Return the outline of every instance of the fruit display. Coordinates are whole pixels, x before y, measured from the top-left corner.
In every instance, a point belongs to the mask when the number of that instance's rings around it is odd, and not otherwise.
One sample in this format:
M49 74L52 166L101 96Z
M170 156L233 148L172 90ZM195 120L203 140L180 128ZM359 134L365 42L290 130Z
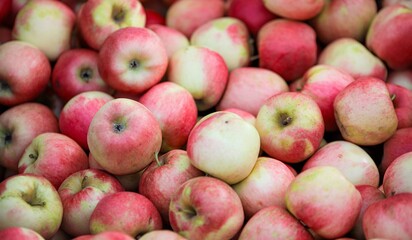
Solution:
M361 240L366 239L411 240L412 234L412 0L47 0L0 0L0 240L126 240L135 239L158 240L237 240L270 239L321 240L332 239Z

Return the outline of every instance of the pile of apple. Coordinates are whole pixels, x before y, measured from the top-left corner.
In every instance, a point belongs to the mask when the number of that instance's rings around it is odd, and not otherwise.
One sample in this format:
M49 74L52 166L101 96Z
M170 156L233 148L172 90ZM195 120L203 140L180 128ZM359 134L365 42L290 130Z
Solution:
M5 0L0 1L0 239L120 239L223 239L412 239L412 0L293 0Z

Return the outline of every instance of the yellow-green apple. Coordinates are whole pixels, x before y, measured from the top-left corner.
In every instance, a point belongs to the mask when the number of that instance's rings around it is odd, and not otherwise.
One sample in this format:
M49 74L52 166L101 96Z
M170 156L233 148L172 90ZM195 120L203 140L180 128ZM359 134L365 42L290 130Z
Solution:
M88 234L90 234L89 224L89 220L92 213L99 201L106 196L113 193L123 191L124 189L118 180L113 176L103 171L95 169L84 169L86 170L81 170L72 174L65 179L58 189L59 195L62 201L64 214L62 221L61 229L73 237Z
M390 164L385 172L383 179L383 187L385 195L388 197L401 193L412 193L412 181L410 177L412 172L412 152L408 152L398 157Z
M12 227L23 227L31 229L40 234L43 238L48 239L52 237L58 230L61 224L63 213L63 208L61 200L57 191L51 183L45 178L41 176L29 174L18 174L3 180L0 184L0 230Z
M325 0L324 6L321 12L313 18L309 20L309 24L314 28L317 34L317 37L324 45L340 38L352 38L363 43L370 25L377 12L378 8L376 1L372 0L358 1L354 0L338 1Z
M337 168L350 182L356 186L359 185L370 185L377 188L379 185L380 177L378 168L375 162L367 152L359 146L347 141L340 140L336 141L333 141L326 144L313 154L304 164L302 168L302 171L318 166L331 166Z
M360 77L375 77L384 80L387 78L387 68L381 59L377 57L371 52L360 42L352 38L340 38L331 42L320 51L318 59L318 64L321 64L333 66L349 74L356 79Z
M412 141L410 141L412 134L412 128L404 128L402 129L398 129L388 140L383 143L383 152L380 164L379 165L379 171L383 177L385 172L391 163L397 158L404 154L412 151Z
M180 0L175 2L167 9L166 16L166 25L177 30L182 33L189 38L196 29L207 22L224 16L225 12L224 1L222 0L197 1L189 0Z
M298 219L319 236L325 238L335 238L342 237L352 229L360 212L362 201L361 195L354 185L346 179L338 169L330 166L318 166L299 173L289 186L286 192L285 200L287 209Z
M221 17L205 23L197 28L190 37L190 41L191 45L196 46L206 47L220 54L224 60L230 72L236 68L248 66L250 62L251 52L251 47L249 42L250 36L246 25L240 19L229 17Z
M250 219L253 215L263 208L271 206L277 206L285 208L285 192L289 185L295 177L291 170L281 161L267 157L259 157L256 162L252 172L243 180L233 185L232 186L241 199L246 219Z
M404 87L412 91L412 69L408 70L407 68L407 70L403 70L393 71L389 72L387 79L387 83L389 83L399 85Z
M209 114L201 118L191 131L188 140L186 149L192 165L211 176L218 178L229 184L235 184L246 178L251 172L257 160L260 150L260 141L258 132L255 127L235 113L223 111L218 111Z
M157 24L165 26L166 24L166 20L164 16L159 12L153 9L148 8L144 7L146 18L145 27L149 28L152 25L157 25Z
M412 127L412 90L406 88L402 86L390 83L387 83L387 87L392 99L392 100L398 120L398 129Z
M12 40L12 32L10 28L6 27L4 27L0 26L0 45L4 43Z
M40 49L47 57L51 61L56 60L60 54L70 48L71 35L75 26L76 18L75 13L65 4L59 1L49 0L38 0L34 1L28 1L17 14L13 27L13 38L19 40L31 43Z
M392 102L390 94L385 82L380 79L373 77L361 77L347 86L335 96L334 105L335 117L338 127L343 138L358 145L371 146L381 144L390 138L396 132L398 121L394 106ZM371 107L370 103L373 103L373 107Z
M256 116L261 106L264 104L265 100L276 94L289 91L288 85L284 79L274 72L269 70L256 67L241 67L230 71L227 85L224 93L216 108L218 110L223 110L229 108L237 108L248 112L255 116Z
M185 238L179 234L171 230L167 229L163 229L161 230L154 230L145 234L138 239L141 240L186 240L186 238Z
M326 65L315 65L306 71L303 77L299 91L311 97L318 105L322 113L322 115L325 125L325 131L334 131L338 129L334 115L334 111L333 104L336 95L352 82L355 81L353 77L347 73L340 70L334 67Z
M132 0L87 0L78 13L77 18L77 23L81 36L90 48L97 50L101 48L105 40L114 32L120 29L130 27L145 27L146 15L143 7L140 1Z
M254 36L256 36L261 27L266 23L271 20L275 19L277 16L268 10L264 5L262 0L230 0L232 1L227 1L228 3L227 15L230 17L237 18L245 23L250 33Z
M401 193L379 201L369 206L365 211L362 222L364 232L366 239L378 238L391 239L412 239L412 193Z
M148 166L142 173L139 183L139 193L147 197L155 205L162 217L164 223L169 223L169 204L172 197L182 183L192 178L204 175L204 173L192 165L186 151L179 149L174 149L162 155Z
M162 41L154 32L147 28L133 27L127 27L118 30L108 36L102 45L99 51L98 68L100 75L105 82L115 90L130 92L138 94L147 90L159 82L165 74L168 64L168 59L166 50Z
M140 103L130 99L122 98L118 98L110 101L103 105L96 113L89 126L87 140L90 152L98 163L107 171L116 175L124 175L138 172L149 164L160 150L162 140L161 129L158 122L152 113Z
M172 197L169 210L169 217L171 226L174 231L186 238L195 240L200 239L230 239L236 235L241 229L244 222L244 214L241 201L239 197L233 189L226 183L216 178L208 176L201 176L187 180L181 185Z
M246 121L248 122L254 126L256 122L256 117L252 114L246 111L236 108L227 108L222 110L223 111L225 111L234 113L238 115Z
M256 125L261 141L261 146L262 150L272 157L278 160L289 163L295 163L303 161L312 155L319 147L323 137L325 129L321 111L316 102L310 97L302 93L296 92L283 92L275 95L266 100L260 109L256 118Z
M118 231L106 231L96 234L90 234L79 236L75 238L72 239L74 240L136 240L128 234Z
M397 5L388 6L381 9L374 18L369 28L366 39L366 46L392 69L397 69L402 70L412 67L412 42L408 40L412 37L412 33L410 30L412 26L412 9L400 4L395 4Z
M58 132L59 130L58 121L56 117L53 113L50 108L42 104L33 102L26 103L23 103L10 108L2 113L0 114L0 165L6 168L16 170L18 169L18 163L25 149L37 135L47 132Z
M148 28L156 33L159 37L163 43L167 53L169 61L170 59L174 53L181 49L183 49L189 46L190 45L189 40L184 34L173 28L157 24L154 24L147 27Z
M0 239L9 240L44 240L44 239L40 234L33 230L29 228L23 227L9 227L2 230L0 230Z
M4 105L11 106L26 102L33 101L45 90L51 75L51 65L45 54L32 44L16 40L14 41L9 41L0 45L0 104Z
M197 122L198 112L195 101L190 92L183 87L173 82L168 81L166 82L162 82L152 87L139 98L139 102L149 109L153 114L158 122L162 131L162 143L161 152L166 152L173 149L179 149L184 147L187 141L190 132L196 123Z
M247 221L242 229L238 239L240 240L259 239L266 239L281 240L285 239L298 240L312 240L314 239L309 231L293 216L283 207L277 206L270 206L263 208L255 214Z
M152 202L144 196L138 193L132 192L122 191L107 195L98 202L90 218L89 225L91 234L96 234L108 231L119 231L130 235L130 236L135 238L153 230L157 230L162 229L162 220L158 211Z
M98 59L98 52L90 49L71 49L62 53L58 58L54 66L53 66L51 83L54 91L60 98L66 102L76 95L83 92L90 91L99 91L108 93L112 93L112 91L102 79L100 76L97 65Z
M11 5L12 1L10 0L4 0L0 2L0 24L3 23L4 19L6 19L10 13L12 4Z
M87 135L90 124L93 118L96 113L103 105L109 101L114 99L112 96L104 92L98 91L88 91L77 94L73 97L65 104L60 113L59 120L59 127L61 132L76 141L81 147L87 151L89 148L87 142Z
M205 47L189 46L176 52L171 58L169 62L168 74L168 81L174 82L188 90L192 95L196 102L197 107L199 111L204 111L212 108L218 103L222 96L226 87L229 73L226 65L222 57L217 53Z
M287 81L290 82L302 77L305 72L316 63L317 57L317 48L315 31L307 23L285 19L276 19L268 22L259 30L257 38L257 48L259 56L259 67L268 69L274 71Z
M275 14L284 18L296 20L307 20L314 17L320 13L324 6L326 0L314 0L310 1L302 0L296 0L292 2L285 0L263 0L263 4L267 9Z
M27 146L21 158L18 163L18 169L19 173L30 173L43 176L49 180L57 190L64 180L73 173L85 169L89 168L87 153L72 139L64 134L49 132L40 134L33 139L29 146Z

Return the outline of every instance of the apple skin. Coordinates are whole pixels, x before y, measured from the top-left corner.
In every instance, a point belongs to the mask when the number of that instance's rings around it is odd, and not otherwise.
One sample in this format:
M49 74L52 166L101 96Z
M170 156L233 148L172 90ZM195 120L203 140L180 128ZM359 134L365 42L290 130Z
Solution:
M393 71L389 72L387 80L387 83L399 85L404 87L412 91L412 69L410 70L405 70Z
M259 239L266 239L281 240L285 239L306 240L310 240L314 239L312 236L299 221L282 207L278 206L270 206L263 208L255 214L248 220L242 230L238 239L240 240Z
M14 240L22 240L20 239L29 240L44 240L44 238L39 234L33 230L28 228L22 227L11 227L0 230L0 237L1 239Z
M177 233L172 231L173 230L162 229L164 230L155 230L147 233L140 237L139 240L185 240L187 239Z
M303 20L307 20L315 16L320 13L324 6L325 2L324 0L304 1L306 0L296 0L292 2L285 0L263 0L263 3L266 8L273 13L284 18L303 21Z
M8 106L12 106L27 102L32 101L36 98L45 90L51 75L51 65L45 54L32 44L15 40L4 43L0 45L0 84L1 88L0 95L0 104ZM38 74L33 74L35 72Z
M314 231L319 236L327 239L342 237L352 229L360 212L362 201L361 195L354 185L345 178L338 169L328 166L318 166L299 173L289 186L285 196L287 209L298 219L303 222L306 226Z
M398 119L398 129L403 128L412 127L412 90L410 90L402 86L396 85L397 84L386 83L389 92L391 96L395 96L391 98L394 105L396 114Z
M103 80L111 87L116 90L130 92L138 94L142 93L159 82L166 72L168 64L168 59L166 50L160 38L150 29L138 27L127 27L118 30L109 35L102 45L99 52L98 67L99 72Z
M401 193L369 205L365 212L362 223L366 239L378 238L393 239L412 239L412 217L412 193Z
M200 111L204 111L212 108L219 102L224 92L228 79L229 72L223 58L217 53L205 47L190 46L176 52L171 58L169 62L168 77L168 81L176 83L188 90L192 95L196 102L197 108Z
M156 119L150 111L140 103L136 101L124 98L117 98L106 103L97 111L90 124L87 137L89 149L96 161L107 171L116 175L124 175L138 172L149 164L160 150L162 141L161 129Z
M107 85L100 76L97 65L98 59L98 53L90 49L71 49L62 53L58 58L53 68L51 81L54 92L64 101L66 102L76 95L83 92L90 91L99 91L111 94L112 90Z
M63 215L63 208L62 203L57 191L51 183L45 178L41 176L29 174L18 174L3 180L0 184L0 230L10 227L25 227L33 230L40 234L43 238L48 239L52 237L59 229Z
M159 37L163 43L167 52L168 58L170 60L174 53L181 49L183 49L189 46L190 44L189 40L184 34L173 28L157 24L153 24L149 26L148 27L148 28L156 33Z
M100 200L96 206L90 218L89 224L91 233L96 234L108 231L119 231L128 234L132 237L136 237L150 231L162 229L162 220L158 211L151 201L142 195L137 193L124 191L110 194Z
M386 7L391 5L400 4L401 4L407 7L412 8L412 3L408 0L383 0L382 3L382 7Z
M242 227L244 220L244 215L241 201L235 191L226 183L213 177L202 176L188 180L180 186L173 196L170 203L169 217L171 226L173 230L186 238L195 240L200 239L231 239Z
M391 69L398 70L408 69L412 67L412 42L408 40L412 37L412 34L410 30L412 26L412 9L409 8L400 4L389 6L381 9L373 20L369 28L366 39L366 46L381 59L388 64Z
M62 201L64 213L62 221L61 229L73 237L83 235L90 234L89 223L90 216L98 203L101 199L110 194L124 190L119 181L113 176L103 171L95 169L85 169L72 174L65 179L58 189L59 195Z
M383 145L383 153L380 165L379 164L379 169L382 176L393 161L405 153L412 151L412 143L410 140L412 136L412 128L404 128L402 129L398 129L391 138L388 139Z
M249 42L250 36L246 25L241 21L236 18L228 17L222 17L210 21L198 27L193 33L190 38L191 45L196 46L206 47L220 54L224 60L230 72L231 71L240 67L244 67L249 66L251 54L251 47Z
M389 139L395 132L398 125L398 121L394 106L392 102L391 97L384 81L374 77L362 77L351 83L342 90L335 98L334 102L335 118L341 134L344 139L358 145L369 146L377 145L382 143ZM373 104L373 108L369 107Z
M198 112L195 101L190 92L183 87L173 82L162 82L152 87L139 98L139 102L149 109L153 114L159 123L162 131L162 143L161 152L166 152L172 149L178 149L183 148L187 141L190 132L196 123L197 122Z
M146 16L145 11L140 1L130 0L90 0L83 5L77 16L78 22L77 24L81 35L84 40L90 48L97 50L101 48L104 42L111 34L120 29L130 27L144 27L146 22Z
M66 135L74 140L86 151L89 149L87 142L87 136L89 127L92 120L97 111L107 102L114 99L111 95L100 91L86 91L76 95L67 102L62 109L59 118L59 125L61 133Z
M224 2L223 0L195 1L189 0L180 0L173 3L168 9L166 13L166 25L177 30L182 33L189 38L196 29L207 22L224 16L225 13Z
M11 0L4 0L0 2L0 24L3 23L4 19L5 19L10 15L11 7Z
M2 140L0 146L0 166L17 171L18 167L18 163L26 148L37 135L47 132L58 132L59 130L58 122L57 118L49 108L40 103L28 102L12 107L0 114L0 137Z
M56 60L61 53L69 49L72 32L76 23L76 17L74 12L65 4L59 1L49 0L37 0L35 1L28 1L21 9L18 13L14 22L12 34L14 39L31 43L40 49L47 57L51 61Z
M4 43L12 40L12 30L9 28L0 26L0 45Z
M49 180L57 190L64 180L73 173L85 169L89 168L88 158L85 152L74 140L63 134L59 133L53 133L49 132L40 134L34 138L30 144L25 150L21 158L18 163L18 169L19 173L30 173L43 176Z
M71 239L73 240L134 240L136 239L127 234L119 231L106 231L101 233L92 235L92 234L84 235Z
M166 25L166 20L164 16L163 16L158 12L154 10L146 8L144 8L146 17L145 27L149 27L152 25L157 25L155 24L164 25L162 26Z
M268 22L259 30L257 37L257 47L259 55L259 67L271 70L277 73L288 82L290 82L302 77L305 72L316 63L317 57L317 48L315 31L307 23L285 19L276 19Z
M251 172L260 152L260 141L258 132L254 126L244 120L236 114L229 112L221 111L217 111L204 116L194 127L190 133L188 140L186 150L192 165L202 171L210 175L220 179L229 184L235 184L246 178Z
M205 175L204 173L192 165L186 151L177 149L168 152L160 156L158 160L154 161L143 171L139 183L139 193L145 196L150 200L151 200L158 210L162 217L164 223L169 223L169 204L172 197L182 183L192 178Z
M372 0L358 1L354 0L336 1L326 0L323 9L319 14L309 21L309 24L315 29L318 38L324 45L340 38L352 38L358 41L363 42L366 36L370 24L377 13L378 7L376 1Z
M238 183L233 185L232 186L241 199L246 219L250 219L253 215L263 208L273 206L277 206L285 208L285 194L289 185L295 177L291 170L281 161L267 157L259 157L256 162L252 171L245 179Z
M340 141L332 141L328 143L313 154L304 164L302 168L302 172L316 166L331 166L337 168L350 182L356 186L359 185L370 185L377 188L379 184L380 179L378 167L374 161L366 151L357 145L347 141Z
M234 108L226 108L228 109L223 109L223 111L230 112L234 113L240 116L240 117L254 126L255 126L256 121L256 117L252 114L246 111L240 109Z
M384 192L387 197L390 197L397 194L404 193L412 193L412 181L409 176L411 175L412 171L412 152L408 152L398 157L390 164L385 172L383 179L383 186Z
M224 93L216 108L218 110L223 110L229 108L237 108L248 112L255 116L256 116L260 108L267 99L276 94L289 91L289 88L285 80L277 74L269 70L255 67L241 67L235 69L229 73L228 82ZM253 89L253 91L249 90Z
M320 109L314 100L310 97L302 93L296 92L285 92L273 96L267 99L260 109L256 119L256 128L259 133L261 141L261 146L262 150L275 159L288 163L298 163L310 157L319 147L324 134L324 123Z

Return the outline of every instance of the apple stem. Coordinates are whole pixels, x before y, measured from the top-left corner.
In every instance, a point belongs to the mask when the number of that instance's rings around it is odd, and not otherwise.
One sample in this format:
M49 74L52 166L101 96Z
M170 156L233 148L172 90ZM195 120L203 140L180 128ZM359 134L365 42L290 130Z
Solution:
M391 97L391 101L394 101L396 98L396 94L392 94Z
M157 164L159 167L163 165L162 161L160 161L158 156L158 152L155 152L154 156L155 158L155 160Z

